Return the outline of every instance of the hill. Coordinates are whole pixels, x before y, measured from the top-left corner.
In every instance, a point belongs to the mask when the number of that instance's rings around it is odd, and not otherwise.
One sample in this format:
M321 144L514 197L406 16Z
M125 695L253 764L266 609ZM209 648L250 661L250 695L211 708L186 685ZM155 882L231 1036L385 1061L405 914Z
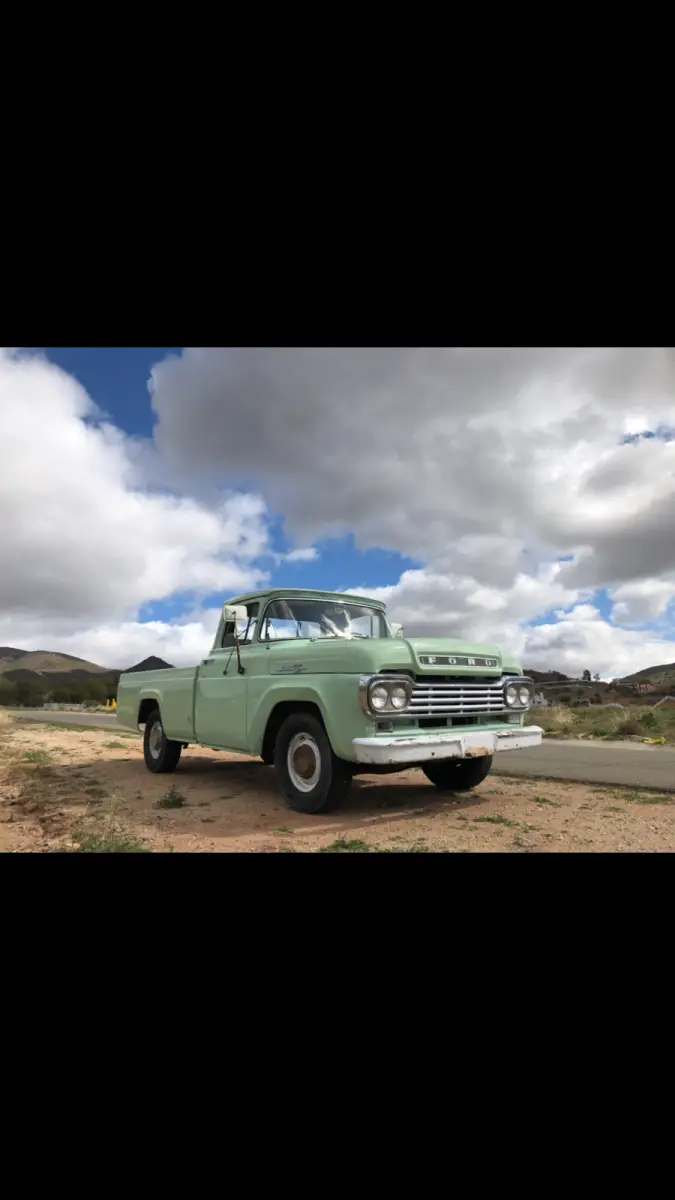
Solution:
M635 682L645 682L649 681L660 687L667 685L675 684L675 663L663 664L653 666L634 673L623 678L621 682L625 684L631 684Z
M70 674L75 670L89 674L107 674L107 669L91 662L70 655L45 651L24 651L6 647L0 649L0 673L4 673L14 670L31 671L40 674Z
M26 652L17 648L7 647L0 647L0 672L11 667L16 660L24 656Z
M125 669L122 673L129 673L134 672L167 669L172 669L171 665L163 660L155 656L150 656L134 666Z
M569 676L557 671L539 671L527 668L524 668L524 675L530 678L535 682L546 682L555 683L559 682L564 684L569 681Z

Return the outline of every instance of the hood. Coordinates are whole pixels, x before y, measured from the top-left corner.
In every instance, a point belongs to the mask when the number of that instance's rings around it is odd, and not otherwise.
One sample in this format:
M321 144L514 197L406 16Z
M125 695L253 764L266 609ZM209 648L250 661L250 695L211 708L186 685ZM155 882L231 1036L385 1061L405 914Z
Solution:
M425 639L406 639L405 644L409 647L409 651L421 673L428 672L432 674L490 673L500 675L502 666L502 657L499 648L493 644L483 644L467 642L457 639L423 638Z
M425 638L421 639L385 638L372 640L344 639L272 643L269 650L269 670L271 674L298 675L313 673L377 673L384 670L407 670L419 674L482 674L500 677L502 669L502 656L497 646L462 641L458 639Z

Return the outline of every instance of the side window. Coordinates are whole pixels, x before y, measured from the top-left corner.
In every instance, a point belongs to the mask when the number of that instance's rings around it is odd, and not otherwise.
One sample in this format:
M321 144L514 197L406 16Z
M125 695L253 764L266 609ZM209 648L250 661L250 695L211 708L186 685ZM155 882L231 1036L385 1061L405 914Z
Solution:
M259 610L259 604L256 602L247 606L248 620L246 626L240 629L240 637L243 644L248 644L253 641Z
M240 622L238 626L238 631L240 646L252 643L254 635L259 608L258 602L247 605L248 618L246 622ZM225 649L234 647L235 642L234 633L234 623L230 622L225 625L220 646Z
M221 644L222 648L234 647L234 623L227 623L224 628Z

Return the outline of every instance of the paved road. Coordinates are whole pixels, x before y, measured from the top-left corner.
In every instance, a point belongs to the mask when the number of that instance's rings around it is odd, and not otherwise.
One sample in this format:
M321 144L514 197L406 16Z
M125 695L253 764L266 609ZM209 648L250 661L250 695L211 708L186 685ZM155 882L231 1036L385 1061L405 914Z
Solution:
M675 792L675 748L668 746L651 746L629 742L588 742L547 739L538 747L530 750L505 752L495 756L493 771L499 774L559 779L586 783L613 784Z
M588 783L612 784L675 792L675 747L658 746L652 747L637 743L616 742L610 743L554 740L550 738L537 748L525 751L510 751L495 756L493 771L498 774L549 778ZM120 729L116 715L36 710L16 710L13 715L29 719L96 728Z
M36 721L42 721L54 724L80 725L84 727L93 728L104 727L114 729L125 728L118 724L116 714L98 713L69 712L39 709L35 710L21 709L23 710L4 710L16 717Z

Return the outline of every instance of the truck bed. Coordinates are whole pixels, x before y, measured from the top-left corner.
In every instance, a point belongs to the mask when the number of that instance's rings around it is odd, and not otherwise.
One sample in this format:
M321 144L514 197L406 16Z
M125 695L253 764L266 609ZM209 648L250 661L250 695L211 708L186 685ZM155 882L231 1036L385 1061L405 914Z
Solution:
M193 717L194 684L197 668L187 668L170 668L153 671L123 673L120 677L117 696L117 719L120 724L135 729L143 723L143 707L147 710L155 699L161 708L164 729L167 737L174 740L186 742L194 742Z

